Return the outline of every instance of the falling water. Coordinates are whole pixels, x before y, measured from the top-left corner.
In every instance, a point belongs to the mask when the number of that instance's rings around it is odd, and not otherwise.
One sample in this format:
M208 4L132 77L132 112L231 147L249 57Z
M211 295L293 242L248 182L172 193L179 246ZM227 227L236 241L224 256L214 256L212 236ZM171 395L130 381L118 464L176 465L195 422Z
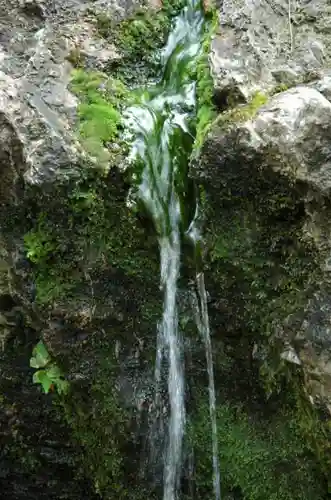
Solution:
M168 372L168 389L170 408L167 448L164 460L164 500L177 500L182 461L182 445L185 427L184 377L183 345L178 327L177 310L177 283L179 275L181 248L181 234L188 228L187 211L184 202L187 195L186 184L188 164L194 141L194 120L196 112L195 79L195 66L200 53L204 24L203 12L199 0L190 0L177 19L162 55L164 71L161 81L144 93L139 104L128 109L125 114L127 128L132 134L131 159L140 166L137 183L137 197L150 213L157 231L160 250L161 270L161 288L164 295L163 314L157 337L156 382L160 384L162 374L163 360L167 360ZM215 416L215 397L207 307L204 288L203 276L198 275L197 281L201 299L201 327L205 333L208 367L210 386L212 415ZM214 477L216 500L220 500L218 470ZM216 421L213 416L213 440L216 444ZM215 470L217 465L217 444L213 448Z
M213 464L213 480L215 496L215 500L220 500L221 496L220 485L220 475L218 453L217 421L216 416L216 406L215 387L213 365L212 350L207 303L207 295L204 280L204 275L202 272L198 272L196 278L199 300L200 319L197 324L204 341L205 345L207 366L209 382L209 400L210 414L212 429L212 442Z

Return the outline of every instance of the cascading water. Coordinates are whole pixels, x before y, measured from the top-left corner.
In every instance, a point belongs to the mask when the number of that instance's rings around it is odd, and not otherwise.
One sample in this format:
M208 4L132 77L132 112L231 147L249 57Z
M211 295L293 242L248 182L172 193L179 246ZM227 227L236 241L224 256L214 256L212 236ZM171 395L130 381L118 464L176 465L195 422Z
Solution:
M160 384L164 358L168 366L168 389L170 408L167 448L164 460L164 500L177 500L182 461L182 446L185 428L184 373L183 346L178 326L177 311L177 282L179 277L182 233L189 232L190 222L184 201L187 197L186 179L188 165L194 142L194 123L196 99L195 92L196 82L195 65L200 54L204 27L204 18L202 6L198 0L190 0L177 19L162 55L164 70L162 80L142 96L139 105L126 109L125 118L127 128L132 134L131 159L142 167L139 173L137 197L144 205L153 219L158 235L161 265L161 287L164 294L163 314L157 337L156 384ZM199 329L205 340L208 366L214 461L214 484L216 500L220 500L220 495L215 406L215 395L206 296L202 274L197 273L197 281L200 299L200 312Z
M216 412L216 406L215 387L213 366L212 349L210 333L209 321L206 290L204 280L204 274L198 271L196 275L196 281L199 300L199 303L194 304L196 313L196 322L200 333L203 338L205 344L207 368L209 383L209 399L210 415L212 430L212 441L213 463L213 481L215 496L215 500L220 500L221 496L220 483L220 477L218 453L217 425Z

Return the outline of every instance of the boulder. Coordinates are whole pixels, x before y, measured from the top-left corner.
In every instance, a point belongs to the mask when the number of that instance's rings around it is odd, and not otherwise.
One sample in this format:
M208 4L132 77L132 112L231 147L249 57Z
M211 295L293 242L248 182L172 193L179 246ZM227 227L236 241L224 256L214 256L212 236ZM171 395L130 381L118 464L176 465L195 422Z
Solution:
M272 354L266 354L264 345L277 346L278 358L302 367L306 379L305 388L313 401L331 409L330 370L330 267L331 245L330 206L331 168L330 157L331 109L329 76L308 85L300 85L269 98L266 103L255 109L248 105L241 105L218 116L212 125L204 145L200 160L192 170L194 177L205 186L215 219L207 231L212 264L228 277L236 275L235 288L239 294L232 316L237 318L231 321L239 328L253 328L252 357L263 359L272 372ZM229 300L230 287L226 285L223 300ZM215 236L223 231L223 236Z
M327 0L313 0L306 2L295 2L284 0L278 0L269 2L237 0L226 0L219 5L219 27L211 47L210 61L215 84L215 93L220 104L225 103L227 99L237 102L248 100L257 90L270 91L280 86L288 87L307 80L317 78L322 70L328 67L331 55L330 46L330 6Z

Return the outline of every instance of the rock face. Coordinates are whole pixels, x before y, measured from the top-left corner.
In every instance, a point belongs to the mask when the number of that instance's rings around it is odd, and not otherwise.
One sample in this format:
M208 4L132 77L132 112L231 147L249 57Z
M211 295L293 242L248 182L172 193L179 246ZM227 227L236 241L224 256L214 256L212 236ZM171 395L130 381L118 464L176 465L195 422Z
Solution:
M248 2L244 0L225 0L219 7L219 31L213 41L211 51L211 66L220 101L228 97L245 100L253 95L257 90L270 91L280 85L292 85L318 76L330 63L330 6L327 0L302 2L272 1L267 3L256 1Z
M319 191L321 195L328 195L330 191L330 166L328 140L330 129L329 119L331 107L330 101L316 90L322 83L318 81L313 86L309 87L301 85L272 97L268 103L256 111L256 116L246 120L243 113L244 123L231 123L231 115L221 115L215 122L213 129L215 135L223 138L224 142L217 147L219 159L226 164L228 158L238 149L243 156L250 159L259 158L262 166L266 165L274 171L308 185L313 190ZM232 134L236 134L233 141L227 138Z
M71 500L100 498L137 500L161 498L162 439L150 442L155 416L166 417L155 414L153 391L156 326L162 310L159 288L159 252L154 231L146 214L134 212L128 202L132 173L125 168L127 151L122 139L121 111L130 100L130 89L158 76L157 48L161 48L181 2L130 2L20 1L0 0L0 344L0 486L9 500L54 498ZM199 159L192 163L191 175L204 195L207 287L214 345L223 498L246 500L326 500L330 461L327 427L318 422L316 407L329 408L331 401L329 354L330 192L329 157L331 78L326 69L329 59L328 5L322 1L302 5L223 2L218 11L220 28L213 39L210 57L218 115L210 125ZM195 265L184 255L180 291L180 326L186 341L188 427L182 487L183 498L207 498L212 494L209 431L204 352L192 319L191 292L184 283L194 275ZM56 381L46 396L32 380L33 371L29 366L32 349L40 339L70 386L68 394L57 394ZM307 394L316 405L307 404Z
M16 332L12 323L12 338L6 345L5 352L1 352L1 399L0 422L0 439L1 443L0 464L1 471L0 484L2 495L12 499L54 499L63 498L96 500L96 496L90 483L82 477L81 482L77 480L80 461L77 446L70 435L67 424L55 407L52 407L52 401L31 387L31 372L29 368L30 349L35 342L34 332L17 321Z
M120 51L108 37L101 37L98 28L100 22L117 25L139 7L139 3L71 2L0 2L0 70L1 282L0 287L1 331L0 436L1 490L7 498L42 498L93 499L98 492L111 499L115 491L124 498L131 482L139 481L138 471L145 466L134 448L146 429L143 425L133 434L136 427L127 413L142 413L150 397L149 344L141 340L143 330L152 328L152 322L159 309L158 295L154 293L149 303L148 288L157 276L156 243L152 243L152 258L144 265L148 244L144 231L128 212L126 205L128 186L122 175L113 171L101 181L94 169L96 161L85 149L78 137L77 122L78 98L68 89L73 67L83 60L86 71L101 71L106 65L119 64ZM63 368L70 383L79 387L73 398L59 401L56 395L46 397L32 382L33 371L29 367L32 348L42 337L49 351ZM130 461L122 468L119 448L131 447L133 452L126 451ZM95 203L98 189L104 190L108 206ZM153 277L142 282L144 268L150 268ZM108 240L104 224L113 226ZM99 222L97 232L92 221L94 216ZM130 35L130 24L125 24L126 34ZM74 282L75 291L65 294ZM86 451L91 455L87 460L81 458ZM78 256L72 264L70 254ZM136 293L143 287L145 296ZM140 313L147 298L146 309Z
M219 27L212 43L210 59L215 88L215 101L222 111L213 124L205 144L200 166L193 171L203 183L210 194L215 215L237 236L232 246L220 239L212 249L212 259L222 263L232 260L234 267L238 265L247 280L247 264L252 272L248 295L243 297L248 314L243 321L253 322L256 305L251 304L254 286L263 288L260 307L265 307L265 317L271 314L264 327L270 336L282 344L282 358L301 364L307 376L306 388L312 399L330 407L331 397L329 386L329 316L328 312L330 245L329 207L330 191L330 73L329 32L330 8L327 2L307 2L303 3L273 2L267 4L225 1L219 8ZM264 249L258 247L264 233ZM256 356L259 350L255 343L253 350ZM263 274L266 281L257 285ZM229 206L233 228L229 223ZM229 193L233 194L232 202L228 200ZM286 301L289 307L282 308ZM223 210L227 213L224 221Z
M253 258L258 256L260 234L269 226L270 235L263 240L266 245L270 244L269 253L263 255L267 280L273 281L273 292L281 293L280 302L284 300L287 293L291 296L290 303L296 294L298 303L293 302L291 311L274 312L278 317L269 334L276 336L282 340L285 351L289 343L296 347L295 363L304 364L304 370L314 378L312 395L330 405L328 356L329 344L328 294L330 279L330 233L328 205L330 194L330 177L329 144L331 103L317 89L323 87L320 80L308 87L301 85L273 97L250 117L245 116L245 106L242 112L224 114L217 119L205 144L201 163L197 173L203 183L212 182L216 210L222 212L224 206L232 203L240 209L232 214L234 224L236 219L241 228L233 228L234 232L242 231L246 242L241 242L243 248L221 248L221 242L215 258L226 261L232 258L247 259L244 254L249 248ZM225 189L236 191L231 202L221 196ZM300 269L303 256L311 269L309 274ZM296 277L293 269L286 269L288 260L291 266L297 266ZM302 284L291 282L293 277L303 279ZM286 288L278 284L283 280L287 281ZM240 260L232 264L241 266ZM270 310L277 305L277 298ZM263 293L267 293L266 282ZM259 275L258 264L255 270ZM239 215L244 209L246 214ZM259 189L266 189L264 194ZM238 121L230 121L237 117ZM319 374L319 382L315 379Z
M41 183L71 175L83 161L81 157L83 153L78 143L73 125L77 106L77 99L68 89L72 66L68 60L74 51L78 50L88 61L88 65L102 70L105 64L119 57L113 45L97 36L96 32L94 12L101 8L97 1L91 5L78 2L54 2L51 6L37 1L7 2L1 3L0 85L0 109L2 127L9 127L12 140L16 142L15 153L2 169L7 172L10 164L12 172L7 174L13 176L15 171L23 176L28 184ZM103 5L103 12L111 11L113 16L116 11L120 17L130 10L128 8ZM2 144L1 150L5 151L6 134L5 129L1 136Z

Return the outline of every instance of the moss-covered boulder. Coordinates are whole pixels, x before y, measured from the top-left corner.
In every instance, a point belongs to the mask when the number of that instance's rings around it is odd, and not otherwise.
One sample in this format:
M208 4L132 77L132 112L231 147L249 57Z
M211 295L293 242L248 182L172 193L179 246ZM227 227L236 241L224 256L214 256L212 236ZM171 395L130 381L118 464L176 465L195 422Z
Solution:
M210 210L210 225L206 227L212 281L221 280L223 290L231 291L231 307L226 307L227 293L223 296L225 316L231 315L234 328L257 329L270 345L272 338L282 345L286 352L288 343L296 347L298 355L304 341L310 344L324 342L323 349L328 349L327 330L322 334L323 298L327 302L329 245L327 211L329 191L327 152L330 102L313 88L299 87L273 97L250 117L246 115L246 105L222 114L214 121L199 163L193 173L206 188ZM318 319L319 339L313 318L312 303L322 316ZM259 352L254 347L254 356Z
M248 419L247 436L253 431L255 418L263 430L264 424L272 432L274 418L281 425L294 425L301 444L287 443L290 460L295 460L292 451L301 449L299 463L303 464L313 451L326 478L330 468L330 434L329 352L330 346L328 319L329 274L328 263L330 248L328 216L330 199L328 157L330 101L315 89L322 88L321 82L314 82L309 87L301 86L262 100L256 95L250 102L223 111L211 124L198 160L192 161L191 174L199 184L204 195L206 281L210 296L209 310L216 344L220 351L216 356L215 365L220 401L220 437L226 426L229 433L242 432L246 424L237 422ZM254 450L249 449L255 438L247 437L246 457L233 443L227 452L229 434L220 439L220 448L225 447L223 459L225 484L229 473L230 494L243 498L292 498L284 486L271 479L272 487L269 491L267 465L263 468L266 482L263 487L250 473L251 485L244 472L246 460L255 471L259 466L254 461ZM314 485L315 478L311 484L291 493L293 498L318 498ZM244 406L245 417L226 407L230 400ZM224 423L223 418L234 418L235 425ZM319 496L326 499L327 491L323 486ZM237 474L233 459L242 464ZM239 487L231 492L231 482ZM273 468L278 469L276 454Z

